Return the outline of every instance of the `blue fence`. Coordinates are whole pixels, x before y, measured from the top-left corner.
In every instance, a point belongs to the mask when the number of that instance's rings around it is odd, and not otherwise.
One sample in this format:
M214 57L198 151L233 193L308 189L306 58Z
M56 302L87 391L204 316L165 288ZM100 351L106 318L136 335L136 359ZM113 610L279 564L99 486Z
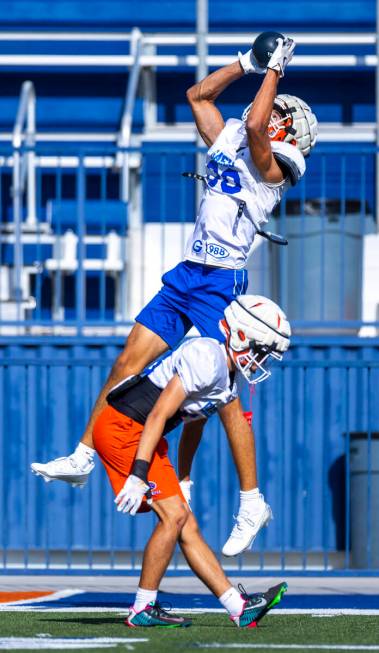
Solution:
M0 235L0 264L2 271L2 287L9 285L8 297L0 305L2 324L9 325L23 323L24 333L36 326L71 326L80 331L85 325L129 325L137 310L159 289L159 275L180 260L195 216L195 183L181 176L182 171L194 170L196 148L187 144L147 146L129 153L136 159L131 174L130 203L120 201L120 171L114 166L118 153L113 148L76 150L60 152L54 147L37 148L37 223L30 229L26 209L17 235L10 198L11 177L6 158L0 170L2 229ZM288 237L289 247L281 247L263 242L254 252L248 263L250 291L267 294L282 305L297 329L336 328L356 332L368 318L362 315L362 306L365 236L375 233L375 147L318 146L308 161L308 171L299 185L290 190L269 224L269 228ZM49 165L48 155L54 158L54 164Z
M284 362L276 367L271 378L259 386L252 398L258 454L260 485L273 509L275 519L257 539L252 552L224 563L233 569L257 573L280 571L306 573L317 571L336 573L371 572L379 569L379 449L379 408L376 391L379 386L379 339L296 339ZM135 519L116 513L110 488L100 462L83 491L57 483L48 484L30 474L29 466L32 461L42 461L70 452L80 436L92 405L109 367L120 349L121 342L98 339L3 340L0 367L0 441L1 445L0 482L1 565L4 571L98 569L106 572L138 569L140 554L154 521L153 516L140 516ZM232 526L232 516L238 506L238 483L225 436L215 415L210 421L194 465L194 510L207 541L219 552ZM175 461L179 432L169 435L171 458ZM178 551L172 565L175 570L183 569L183 562ZM242 388L242 398L247 409L250 401L247 389Z

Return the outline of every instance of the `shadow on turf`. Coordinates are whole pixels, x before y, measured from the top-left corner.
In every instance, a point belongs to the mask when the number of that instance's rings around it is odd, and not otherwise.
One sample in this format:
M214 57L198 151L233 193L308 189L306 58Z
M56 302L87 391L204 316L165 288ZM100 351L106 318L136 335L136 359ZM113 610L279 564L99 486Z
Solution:
M79 623L85 625L96 625L113 624L111 623L118 624L123 623L123 617L108 617L98 618L100 617L92 618L87 618L78 616L78 617L70 619L65 618L64 620L60 619L54 619L50 618L40 619L39 622L52 623L62 623L60 624L69 623Z
M84 625L103 625L107 624L122 625L126 617L126 613L124 618L121 616L117 617L83 617L59 619L47 618L38 620L41 622L50 623L52 622L57 623L74 623ZM202 629L220 627L220 623L212 620L205 624L196 620L196 615L192 616L193 624ZM224 627L236 628L233 623L225 616ZM258 625L259 630L265 629L268 626L261 622Z

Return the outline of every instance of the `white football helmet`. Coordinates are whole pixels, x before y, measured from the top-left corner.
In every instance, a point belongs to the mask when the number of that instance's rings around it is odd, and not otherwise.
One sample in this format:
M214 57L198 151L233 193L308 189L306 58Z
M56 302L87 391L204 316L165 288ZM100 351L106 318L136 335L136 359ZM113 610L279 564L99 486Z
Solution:
M271 140L278 141L287 142L297 147L302 153L304 157L308 156L312 147L316 144L318 125L317 118L306 102L295 96L287 94L281 94L276 97L274 103L273 110L268 128L268 132ZM245 122L249 113L252 103L245 108L241 118Z
M220 321L220 327L227 339L226 345L230 356L238 369L249 383L256 384L268 378L272 373L264 367L264 363L271 357L277 360L282 360L282 354L289 348L291 331L290 326L285 314L277 304L263 296L255 295L238 295L224 311L225 319ZM254 375L259 370L261 374Z

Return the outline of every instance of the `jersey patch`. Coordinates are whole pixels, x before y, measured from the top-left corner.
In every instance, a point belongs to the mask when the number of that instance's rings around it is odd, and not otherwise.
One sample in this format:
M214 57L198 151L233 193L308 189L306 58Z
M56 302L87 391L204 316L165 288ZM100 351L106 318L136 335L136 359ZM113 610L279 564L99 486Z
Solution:
M213 243L207 243L206 246L206 252L211 256L216 259L223 259L228 257L229 255L229 251L225 248L217 244Z

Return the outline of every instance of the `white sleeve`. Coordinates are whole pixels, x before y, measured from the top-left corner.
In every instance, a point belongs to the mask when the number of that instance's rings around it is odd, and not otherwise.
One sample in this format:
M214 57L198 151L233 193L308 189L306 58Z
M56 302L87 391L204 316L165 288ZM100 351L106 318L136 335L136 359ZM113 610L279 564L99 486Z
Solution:
M173 372L178 374L187 396L196 393L203 393L219 385L220 379L220 375L225 364L222 352L217 342L213 343L204 338L196 338L190 341L173 356Z
M234 381L233 386L231 392L231 397L230 401L232 401L238 397L239 395L238 386L236 381Z

